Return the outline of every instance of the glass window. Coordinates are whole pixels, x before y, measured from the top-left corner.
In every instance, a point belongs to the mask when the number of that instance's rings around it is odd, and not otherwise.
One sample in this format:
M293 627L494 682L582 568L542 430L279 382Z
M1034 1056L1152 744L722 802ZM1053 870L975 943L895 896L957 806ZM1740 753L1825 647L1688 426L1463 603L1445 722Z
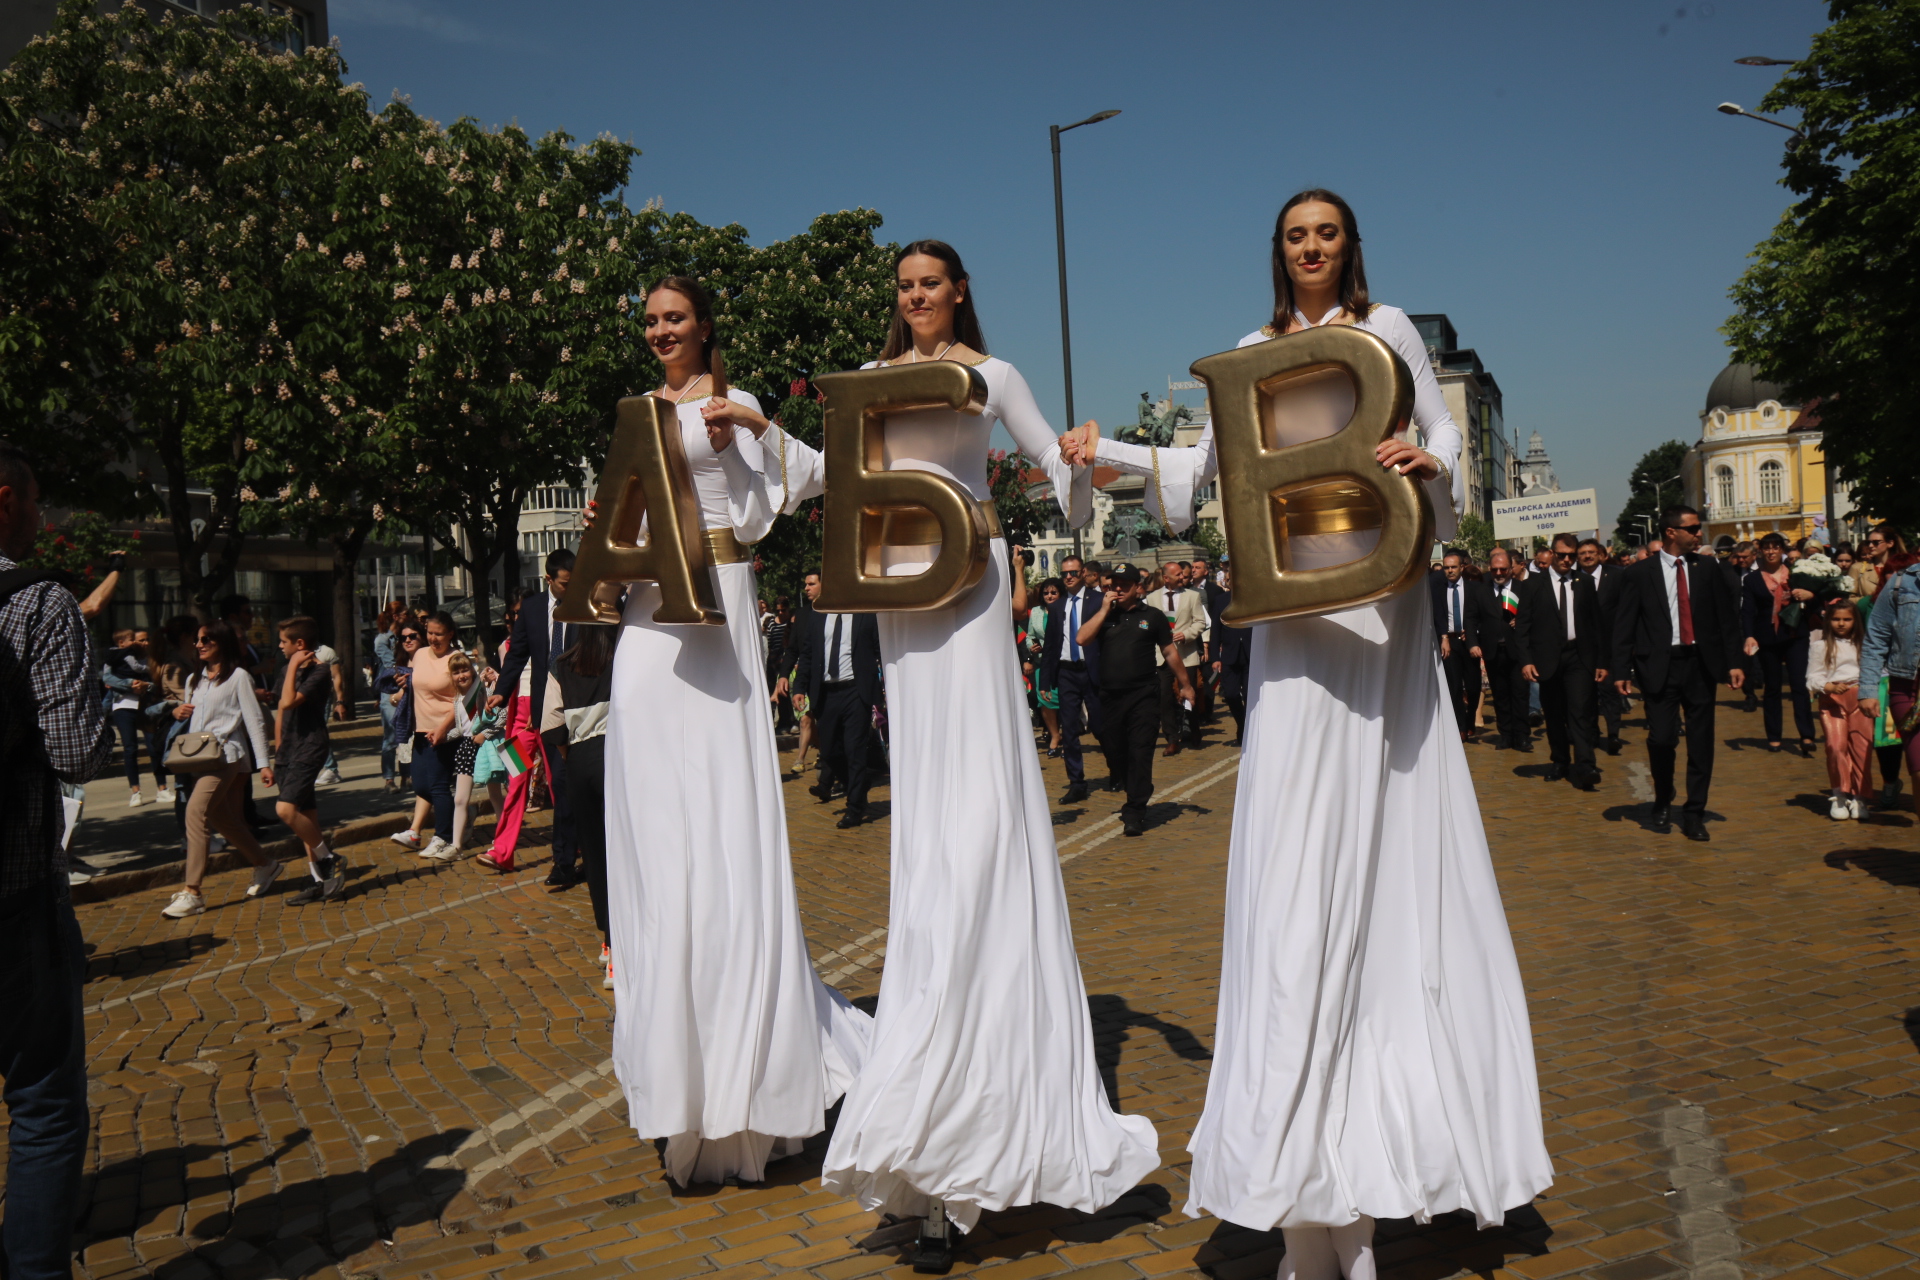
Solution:
M1760 503L1766 505L1776 505L1784 502L1783 491L1784 468L1779 461L1770 460L1762 463L1759 469Z
M1735 500L1734 475L1732 469L1724 464L1715 468L1715 499L1716 505L1729 508L1733 506Z

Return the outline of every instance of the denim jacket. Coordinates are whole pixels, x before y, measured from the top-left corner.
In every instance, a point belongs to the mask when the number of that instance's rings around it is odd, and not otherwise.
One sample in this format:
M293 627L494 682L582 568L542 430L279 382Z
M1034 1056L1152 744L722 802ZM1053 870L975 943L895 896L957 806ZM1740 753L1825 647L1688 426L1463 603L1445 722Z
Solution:
M1920 562L1905 568L1888 580L1871 609L1861 656L1860 689L1863 697L1874 697L1881 677L1913 679L1920 664Z

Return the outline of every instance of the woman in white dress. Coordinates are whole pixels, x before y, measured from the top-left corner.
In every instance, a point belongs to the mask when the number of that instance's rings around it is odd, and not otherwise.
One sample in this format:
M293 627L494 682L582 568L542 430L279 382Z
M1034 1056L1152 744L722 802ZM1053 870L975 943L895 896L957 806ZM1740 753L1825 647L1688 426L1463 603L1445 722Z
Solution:
M1424 579L1380 604L1259 625L1253 638L1241 780L1231 838L1216 1047L1205 1110L1188 1147L1194 1158L1188 1212L1286 1233L1281 1277L1373 1277L1372 1220L1471 1210L1485 1228L1550 1184L1526 1000L1464 753L1447 708ZM1354 216L1340 197L1315 189L1290 199L1277 220L1273 253L1276 306L1273 323L1241 340L1241 347L1320 324L1354 324L1388 341L1414 373L1417 440L1384 441L1377 460L1423 481L1444 539L1457 529L1461 435L1446 409L1420 336L1400 309L1369 303ZM1267 406L1280 441L1297 443L1339 431L1354 410L1352 385L1337 373ZM1159 483L1147 485L1147 508L1180 529L1191 523L1194 492L1218 471L1210 429L1193 448L1157 450ZM1296 568L1352 562L1376 545L1378 530L1290 538ZM1099 439L1098 462L1151 478L1156 450ZM1094 433L1073 433L1067 452L1081 458Z
M629 593L616 654L606 737L607 878L616 1009L613 1058L637 1133L667 1140L666 1171L675 1182L759 1181L770 1155L796 1153L858 1072L872 1023L812 969L793 887L779 765L757 627L755 575L742 545L764 537L782 503L777 459L770 482L760 436L770 429L750 395L715 396L711 305L697 281L670 277L648 293L645 336L665 367L666 386L657 394L675 405L712 559L711 580L726 626L655 624L658 584L636 582ZM818 456L774 431L792 469L817 476Z
M1092 1211L1123 1195L1160 1164L1154 1128L1145 1117L1117 1115L1104 1093L1017 656L1008 641L1010 594L1007 546L996 536L987 573L977 588L945 610L882 613L880 628L891 732L892 794L890 938L868 1062L845 1099L824 1166L823 1186L855 1195L865 1208L929 1219L920 1266L943 1249L948 1220L970 1230L981 1212L1038 1202ZM1018 370L985 354L966 273L955 251L936 240L909 244L897 257L898 307L881 364L949 358L977 368L989 388L986 411L976 417L945 410L891 415L886 424L885 465L934 472L989 500L986 453L995 422L1049 475L1070 521L1081 524L1091 513L1091 470L1071 468ZM883 559L889 574L918 574L932 563L938 546L890 548Z

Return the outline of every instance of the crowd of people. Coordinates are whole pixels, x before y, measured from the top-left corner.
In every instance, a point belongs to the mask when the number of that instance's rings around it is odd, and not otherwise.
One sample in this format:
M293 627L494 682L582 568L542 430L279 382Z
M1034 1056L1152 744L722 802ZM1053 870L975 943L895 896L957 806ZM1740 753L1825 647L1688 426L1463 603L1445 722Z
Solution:
M1704 842L1714 746L1714 685L1725 684L1742 695L1744 711L1760 710L1765 748L1811 756L1824 744L1830 818L1851 821L1899 802L1904 756L1910 774L1920 762L1913 738L1915 631L1920 628L1920 582L1903 538L1887 525L1871 530L1859 548L1815 535L1792 540L1777 532L1702 553L1702 518L1691 507L1674 506L1662 513L1660 538L1619 554L1597 540L1562 533L1528 557L1497 546L1480 566L1464 548L1448 547L1430 580L1432 612L1452 707L1463 743L1489 730L1496 749L1532 753L1537 729L1544 729L1550 759L1541 776L1591 790L1599 780L1598 752L1620 753L1622 719L1635 695L1643 700L1655 794L1647 824L1660 833L1671 829L1678 744L1685 738L1688 756L1683 833Z

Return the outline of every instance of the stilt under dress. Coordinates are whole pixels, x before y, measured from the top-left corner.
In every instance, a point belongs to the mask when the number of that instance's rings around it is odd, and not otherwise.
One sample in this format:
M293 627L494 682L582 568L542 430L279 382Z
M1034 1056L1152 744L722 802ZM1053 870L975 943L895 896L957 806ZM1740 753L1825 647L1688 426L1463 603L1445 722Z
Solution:
M1215 1053L1204 1112L1188 1147L1193 1156L1188 1215L1209 1214L1256 1229L1348 1226L1378 1216L1419 1218L1466 1208L1486 1227L1551 1184L1525 996L1465 756L1445 697L1425 581L1377 605L1256 626L1249 680L1245 741L1232 833ZM1361 326L1390 341L1416 375L1415 419L1425 446L1454 476L1428 483L1443 539L1455 529L1460 444L1414 327L1399 310L1379 306ZM1337 373L1298 388L1273 415L1278 438L1295 443L1335 432L1352 415L1352 386ZM1160 488L1176 529L1190 523L1193 493L1217 471L1210 430L1194 448L1159 450ZM1371 531L1294 539L1299 568L1345 563L1368 552L1378 537ZM1149 450L1102 440L1100 462L1151 477ZM1367 1274L1371 1258L1348 1260L1345 1236L1334 1233L1350 1275ZM1161 506L1149 482L1148 509Z
M749 561L710 569L725 626L661 625L651 620L661 598L657 584L635 583L629 594L615 658L607 734L606 785L608 888L616 1000L613 1058L635 1131L667 1141L666 1170L676 1183L760 1180L770 1156L797 1152L857 1074L872 1021L816 976L806 947L792 877L780 771L757 621L755 578ZM818 455L773 430L766 450L743 428L722 454L712 451L697 401L679 407L678 415L705 528L732 527L744 543L763 536L783 501L775 445L789 452L789 467L818 493Z
M996 537L986 578L956 605L937 611L882 614L880 628L891 735L892 863L889 940L874 1030L865 1066L847 1094L825 1162L822 1186L855 1196L865 1208L921 1217L935 1196L961 1229L971 1229L982 1211L1040 1202L1091 1211L1118 1199L1160 1164L1152 1122L1111 1109L1100 1078L1048 805L1013 643L1006 543ZM977 366L989 385L988 411L977 418L946 411L893 415L886 424L886 465L938 472L986 500L989 437L995 420L1048 472L1070 520L1084 521L1091 508L1091 470L1068 467L1023 378L1006 362L991 358ZM931 562L935 548L901 548L887 552L888 573L918 573Z

